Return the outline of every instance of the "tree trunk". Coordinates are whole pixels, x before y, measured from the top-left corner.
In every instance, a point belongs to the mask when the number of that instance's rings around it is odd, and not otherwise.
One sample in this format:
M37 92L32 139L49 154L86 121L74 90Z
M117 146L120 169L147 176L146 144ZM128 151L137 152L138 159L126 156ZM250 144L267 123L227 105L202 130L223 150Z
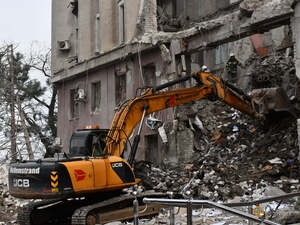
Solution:
M48 120L48 125L51 131L52 137L55 138L56 138L57 134L57 126L56 128L57 117L55 113L56 100L57 94L57 88L54 84L52 87L52 91L53 91L49 107Z
M12 162L16 162L17 161L16 142L16 133L15 114L15 102L14 87L15 83L14 74L14 64L13 45L11 45L10 60L10 76L11 80L10 89L10 105L11 123L11 133L10 131L11 137L11 160Z
M16 99L17 100L17 104L19 113L20 114L21 122L24 134L24 137L27 149L28 155L30 160L34 160L34 156L31 145L30 141L29 134L25 121L25 118L23 109L22 109L20 101L18 95Z

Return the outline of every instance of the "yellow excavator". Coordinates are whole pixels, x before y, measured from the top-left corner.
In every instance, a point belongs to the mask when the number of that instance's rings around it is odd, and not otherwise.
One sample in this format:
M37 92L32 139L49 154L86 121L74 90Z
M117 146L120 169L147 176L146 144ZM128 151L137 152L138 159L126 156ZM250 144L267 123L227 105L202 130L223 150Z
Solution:
M58 154L53 158L48 158L35 161L24 161L11 164L9 170L9 188L10 194L18 198L35 199L51 199L32 203L26 206L19 212L18 221L20 225L53 224L96 224L101 222L101 214L128 204L130 197L121 194L122 189L133 186L141 181L135 177L133 166L143 124L145 117L151 113L199 99L218 99L242 112L259 119L265 118L275 112L288 112L293 114L293 109L286 95L280 88L264 89L256 92L252 97L245 94L239 89L217 77L209 73L198 72L156 87L146 89L141 95L126 101L117 110L109 130L101 129L97 127L89 127L75 131L71 137L69 154ZM134 129L140 122L137 133L131 146L131 150L128 159L123 158L125 148ZM187 81L193 77L196 81L194 87L170 90L170 86Z

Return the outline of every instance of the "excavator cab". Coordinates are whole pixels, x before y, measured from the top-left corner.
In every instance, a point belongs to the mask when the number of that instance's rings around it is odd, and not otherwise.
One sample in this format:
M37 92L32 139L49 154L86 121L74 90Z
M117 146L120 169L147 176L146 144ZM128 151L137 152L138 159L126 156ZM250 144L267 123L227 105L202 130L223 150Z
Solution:
M70 157L75 157L80 156L78 157L87 156L101 156L106 145L105 140L106 136L107 138L108 129L90 128L92 129L80 129L74 132L71 137L70 142L70 147L69 154L70 152Z

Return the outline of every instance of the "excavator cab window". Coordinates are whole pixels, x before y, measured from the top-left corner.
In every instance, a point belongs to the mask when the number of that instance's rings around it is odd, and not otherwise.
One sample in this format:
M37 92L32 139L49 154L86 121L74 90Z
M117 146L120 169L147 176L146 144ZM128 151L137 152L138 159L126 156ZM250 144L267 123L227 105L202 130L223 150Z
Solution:
M70 153L71 157L76 156L87 156L91 155L91 137L90 133L82 132L74 132L72 136L70 142Z
M102 136L100 135L96 135L92 137L92 156L97 157L101 156L103 153L103 149L104 151L105 145L106 145Z
M104 140L105 140L108 131L106 130L100 129L98 130L78 130L74 132L71 138L70 143L70 155L71 157L80 156L101 156L105 147L106 144Z

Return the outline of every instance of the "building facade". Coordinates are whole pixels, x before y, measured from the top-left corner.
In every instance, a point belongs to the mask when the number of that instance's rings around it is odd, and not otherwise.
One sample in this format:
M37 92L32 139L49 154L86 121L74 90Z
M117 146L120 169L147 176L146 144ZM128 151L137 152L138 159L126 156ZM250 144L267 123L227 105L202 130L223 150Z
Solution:
M202 65L206 65L216 74L223 76L224 67L230 52L234 51L242 62L246 62L250 55L261 49L267 49L271 51L282 44L288 34L292 14L281 12L285 17L276 24L261 25L265 30L258 34L252 27L247 33L237 29L241 25L248 27L252 16L244 15L240 7L244 1L232 0L90 0L52 0L52 81L58 88L58 134L64 151L68 151L70 137L73 131L87 125L99 125L103 128L109 128L114 115L114 110L122 101L136 96L138 88L158 85L200 69ZM152 130L144 124L142 139L137 157L159 164L166 158L174 162L181 160L188 161L192 156L193 146L187 142L177 143L175 151L169 151L167 158L164 154L166 146L162 142L157 130ZM176 119L176 109L168 109L152 115L169 125L169 135L171 139L167 148L174 148L173 143L180 137L172 135L171 126ZM240 81L241 85L247 86L248 80L241 77ZM192 132L184 132L187 139L193 136ZM277 16L271 13L270 18ZM255 7L252 13L257 11Z

